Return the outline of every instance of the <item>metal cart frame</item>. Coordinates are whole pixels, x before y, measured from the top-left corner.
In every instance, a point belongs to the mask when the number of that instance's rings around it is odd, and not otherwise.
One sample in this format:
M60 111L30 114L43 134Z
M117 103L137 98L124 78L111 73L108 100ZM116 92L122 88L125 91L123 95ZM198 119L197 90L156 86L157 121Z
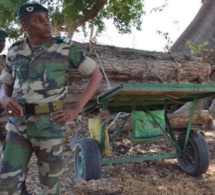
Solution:
M101 136L99 143L91 138L83 138L78 141L75 147L75 167L76 177L87 180L101 178L101 172L102 164L108 164L130 162L135 162L149 160L177 158L180 166L183 171L191 175L196 176L200 175L206 172L209 166L210 159L209 154L209 150L206 142L203 137L192 129L192 122L198 99L215 96L215 84L136 84L124 83L100 95L95 99L88 103L83 110L83 113L88 113L95 114L99 113L101 109L113 113L123 112L130 113L134 110L143 111L147 112L152 109L163 108L167 105L172 105L183 104L187 102L193 102L188 125L186 129L177 139L175 135L175 129L172 128L167 116L165 115L166 128L162 130L163 132L176 148L176 152L173 154L155 155L121 159L114 159L106 160L102 154L104 149L105 139L105 130L107 126L107 122L103 117L102 121ZM124 122L121 128L122 129L125 123Z

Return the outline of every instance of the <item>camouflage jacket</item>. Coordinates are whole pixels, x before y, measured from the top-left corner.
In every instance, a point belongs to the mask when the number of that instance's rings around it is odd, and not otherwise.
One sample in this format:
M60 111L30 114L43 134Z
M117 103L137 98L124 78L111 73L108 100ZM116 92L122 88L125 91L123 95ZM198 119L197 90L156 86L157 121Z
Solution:
M4 69L5 65L6 56L4 55L0 55L0 74L3 69Z
M0 55L0 73L1 73L5 66L5 64L6 56L4 55ZM6 113L4 113L4 109L2 107L0 103L0 116L2 116ZM1 85L1 80L0 82L0 87ZM1 130L0 133L1 135Z
M13 92L12 98L22 103L29 103L40 104L47 103L52 101L64 99L67 94L67 84L66 77L68 70L73 69L78 69L82 75L90 75L96 67L96 62L90 58L85 55L78 46L74 45L72 41L62 37L56 37L51 39L43 45L35 52L32 48L28 43L27 39L14 43L9 49L6 60L6 65L5 69L1 72L0 78L1 82L13 86L14 91Z

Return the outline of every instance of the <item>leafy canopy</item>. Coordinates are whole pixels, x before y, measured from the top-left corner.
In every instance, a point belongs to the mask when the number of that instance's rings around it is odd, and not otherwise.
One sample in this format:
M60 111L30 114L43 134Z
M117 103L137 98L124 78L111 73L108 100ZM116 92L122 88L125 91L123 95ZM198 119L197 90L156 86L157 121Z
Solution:
M143 0L37 0L39 1L34 1L42 4L48 8L50 12L50 16L52 21L53 33L56 35L63 31L66 32L68 36L72 36L75 31L80 27L84 29L95 27L97 30L97 34L105 30L105 19L112 19L115 26L121 34L127 33L131 33L131 28L134 27L139 30L141 30L141 17L144 13L143 8ZM18 38L24 35L20 27L19 22L15 17L18 9L22 4L28 2L25 0L0 0L0 27L4 28L9 34L10 38Z

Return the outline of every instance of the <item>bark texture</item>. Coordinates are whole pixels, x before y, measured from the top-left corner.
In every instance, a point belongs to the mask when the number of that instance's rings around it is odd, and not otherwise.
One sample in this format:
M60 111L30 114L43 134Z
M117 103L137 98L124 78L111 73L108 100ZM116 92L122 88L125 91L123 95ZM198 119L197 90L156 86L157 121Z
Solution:
M172 127L177 128L185 128L189 125L188 124L190 117L190 112L188 111L183 113L178 113L168 114L168 118ZM213 121L213 117L212 116L209 112L208 110L197 110L194 115L192 123L193 126L200 126L204 124L209 124Z
M96 95L103 93L109 89L118 85L125 82L130 83L199 83L210 83L210 76L212 72L212 68L210 64L194 60L180 59L178 60L169 53L152 52L140 50L129 49L125 48L121 48L110 46L98 45L94 45L93 54L89 54L89 48L88 44L82 44L81 46L86 53L92 58L98 62L98 63L105 72L105 76L98 89ZM69 93L65 103L75 103L78 99L83 90L86 86L89 78L81 76L76 70L74 71L70 71L68 76L69 88Z
M214 23L215 17L215 0L204 0L202 5L200 9L197 14L193 20L173 45L170 50L174 53L176 53L179 55L190 55L191 51L190 47L186 44L186 41L190 41L196 46L204 44L206 42L208 42L208 45L200 51L195 54L196 55L200 56L204 61L210 63L212 67L214 67L214 66L215 60L215 43L214 39L215 35L215 27ZM210 113L212 113L214 119L215 115L215 100L214 100L209 109ZM191 103L187 104L186 104L180 109L185 111L189 110L189 105L190 107ZM213 69L211 75L211 80L215 81L215 73L214 68ZM208 128L215 129L215 119Z
M176 42L175 42L171 48L171 51L175 53L188 54L190 54L190 49L186 42L188 40L192 42L197 45L201 44L205 42L209 42L208 48L214 48L215 27L214 23L215 19L215 0L205 0L196 16L185 30L179 37Z
M187 128L190 118L190 111L185 111L187 112L179 113L172 113L167 114L167 116L171 125L172 128L185 129ZM192 122L192 126L197 126L208 125L213 121L213 117L211 113L207 110L196 110L194 114ZM127 121L124 127L123 126L123 131L131 131L133 128L133 123L131 117L127 120ZM116 126L116 123L107 130L111 133L112 133L117 130L117 128L121 127L125 119L118 119L118 123L119 127Z

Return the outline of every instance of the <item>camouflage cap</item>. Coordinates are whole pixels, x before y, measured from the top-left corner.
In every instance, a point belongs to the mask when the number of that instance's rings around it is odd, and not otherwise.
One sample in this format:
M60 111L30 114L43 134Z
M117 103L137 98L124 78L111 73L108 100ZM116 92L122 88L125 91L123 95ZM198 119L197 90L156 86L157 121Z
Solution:
M4 38L8 37L8 36L7 32L2 29L0 29L0 38Z
M21 17L26 15L29 14L36 12L47 12L48 14L48 9L47 9L40 4L38 3L26 3L24 4L20 7L20 8L17 13L17 17L18 19L21 18Z

